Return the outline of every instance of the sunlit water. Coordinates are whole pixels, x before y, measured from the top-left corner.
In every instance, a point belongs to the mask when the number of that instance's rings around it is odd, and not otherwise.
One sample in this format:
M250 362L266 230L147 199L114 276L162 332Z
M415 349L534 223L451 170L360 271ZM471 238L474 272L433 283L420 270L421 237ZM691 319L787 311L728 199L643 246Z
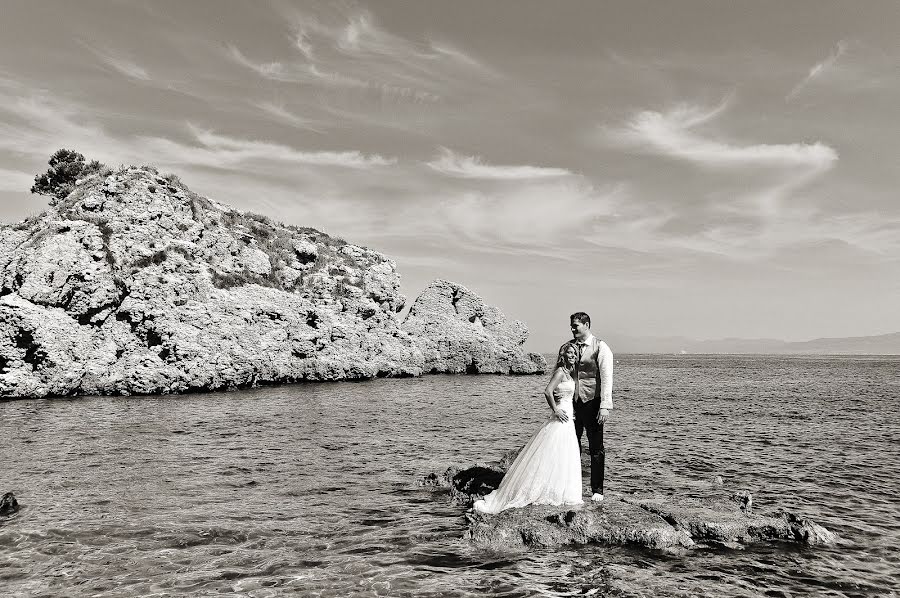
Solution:
M803 512L842 536L838 547L805 548L784 544L756 546L743 550L703 549L676 555L636 549L585 547L506 554L477 550L461 539L465 526L461 508L449 504L446 495L417 486L418 477L453 463L487 462L524 443L546 416L541 377L446 376L350 383L295 385L226 393L134 398L97 397L0 402L0 493L13 490L23 510L0 523L0 596L198 596L238 594L249 596L562 596L583 594L625 596L896 596L900 575L900 357L618 356L614 420L606 427L608 492L643 490L701 492L719 475L728 487L752 490L758 510L779 506Z

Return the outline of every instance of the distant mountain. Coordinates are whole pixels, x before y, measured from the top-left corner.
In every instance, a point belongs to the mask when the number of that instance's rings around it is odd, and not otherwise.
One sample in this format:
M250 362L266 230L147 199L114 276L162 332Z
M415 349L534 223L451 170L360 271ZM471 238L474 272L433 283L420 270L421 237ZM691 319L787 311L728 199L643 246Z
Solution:
M790 342L772 338L743 339L739 338L729 338L710 340L700 340L683 337L632 337L620 335L611 336L607 339L615 353L721 353L830 354L900 354L900 332L880 335L834 338L820 338L799 342Z

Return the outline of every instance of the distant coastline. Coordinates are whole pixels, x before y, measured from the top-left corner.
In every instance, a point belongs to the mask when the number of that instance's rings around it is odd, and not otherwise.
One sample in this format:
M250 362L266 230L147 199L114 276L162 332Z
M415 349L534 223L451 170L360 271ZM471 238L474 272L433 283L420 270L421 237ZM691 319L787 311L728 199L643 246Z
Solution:
M900 355L900 331L883 335L832 338L828 337L818 338L806 341L787 341L770 338L747 339L735 338L700 340L683 337L635 337L611 335L607 339L615 353L646 354L740 354L829 355Z

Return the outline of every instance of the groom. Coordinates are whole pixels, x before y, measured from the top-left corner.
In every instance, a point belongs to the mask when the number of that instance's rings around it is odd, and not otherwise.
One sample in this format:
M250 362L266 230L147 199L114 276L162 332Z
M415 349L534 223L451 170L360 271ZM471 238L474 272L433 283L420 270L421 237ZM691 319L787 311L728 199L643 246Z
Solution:
M582 434L586 430L591 464L591 500L598 502L603 500L603 494L605 459L605 450L603 440L603 424L609 420L609 414L612 407L613 353L605 342L594 337L590 330L591 322L589 315L583 312L576 312L570 316L570 327L580 356L575 368L574 420L576 432L580 447ZM560 349L556 367L563 365L563 353L568 341Z

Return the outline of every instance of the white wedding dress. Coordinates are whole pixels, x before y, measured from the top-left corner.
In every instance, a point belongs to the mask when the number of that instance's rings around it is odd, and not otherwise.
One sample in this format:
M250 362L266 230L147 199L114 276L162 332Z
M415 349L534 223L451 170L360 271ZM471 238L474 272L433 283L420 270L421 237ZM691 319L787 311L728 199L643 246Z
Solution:
M582 477L580 451L574 428L573 397L576 383L570 379L558 383L555 395L558 399L558 408L570 415L566 423L559 421L552 412L550 417L526 444L506 473L499 487L484 498L475 502L474 509L480 512L494 514L510 508L522 507L530 504L569 505L582 504Z

